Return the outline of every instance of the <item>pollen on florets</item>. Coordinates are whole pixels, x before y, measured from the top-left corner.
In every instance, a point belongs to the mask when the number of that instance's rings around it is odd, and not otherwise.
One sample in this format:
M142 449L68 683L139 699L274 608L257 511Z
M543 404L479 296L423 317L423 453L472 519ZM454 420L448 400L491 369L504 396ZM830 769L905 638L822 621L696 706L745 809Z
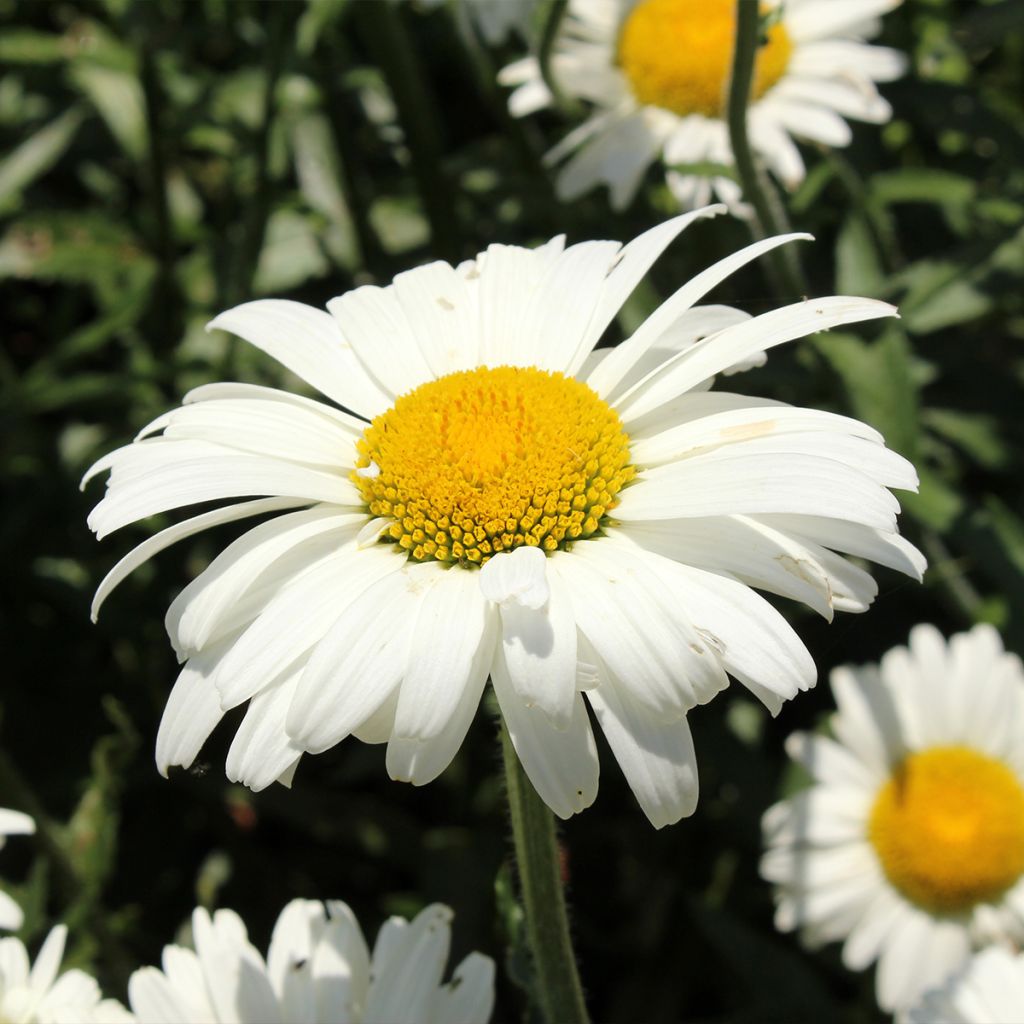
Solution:
M398 399L390 410L375 418L358 443L358 463L352 477L372 515L393 520L382 536L397 543L416 559L482 565L492 554L526 545L551 551L595 534L636 471L630 462L629 440L615 411L582 382L537 368L483 367L430 381ZM373 476L364 470L376 466Z
M724 113L734 47L735 25L735 0L642 0L631 9L619 32L617 60L635 97L642 104L661 107L684 117L691 114L719 117ZM782 77L788 65L793 44L780 20L768 27L764 43L757 52L751 96L757 100Z
M979 903L997 899L1024 874L1024 789L1008 765L969 748L953 746L932 748L907 756L877 795L869 819L868 837L889 880L907 899L930 912L953 913L965 911Z

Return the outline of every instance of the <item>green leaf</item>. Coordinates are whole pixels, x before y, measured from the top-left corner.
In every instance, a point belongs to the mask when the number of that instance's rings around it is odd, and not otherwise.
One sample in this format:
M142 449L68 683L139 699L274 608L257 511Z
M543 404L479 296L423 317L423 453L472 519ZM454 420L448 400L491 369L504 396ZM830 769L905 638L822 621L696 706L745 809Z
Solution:
M59 62L67 58L73 45L68 38L27 28L14 28L0 32L0 64L49 64Z
M869 201L886 205L902 203L924 203L939 207L952 230L965 235L971 227L971 221L969 213L977 195L977 183L970 178L937 168L903 168L895 170L877 173L867 181L867 196Z
M998 421L993 417L982 414L967 413L956 410L929 408L922 410L922 419L927 426L959 447L978 463L987 468L998 469L1006 466L1011 452L1000 435Z
M853 409L857 416L879 429L885 436L888 444L912 460L917 457L919 445L918 404L918 389L912 369L910 350L906 337L898 327L889 327L876 342L869 344L853 335L842 332L830 332L816 336L815 344L841 378Z
M876 244L866 217L855 210L847 216L839 233L836 245L836 282L838 294L877 296L884 293L885 277L878 255Z
M129 230L99 212L85 214L66 211L50 211L24 217L12 225L0 242L0 278L12 276L48 281L85 284L92 288L100 305L105 309L124 308L128 298L149 285L156 265Z
M941 533L947 532L964 510L964 502L959 492L943 480L940 476L927 466L916 463L919 480L919 493L900 492L899 498L906 512L924 525Z
M81 61L74 64L70 73L72 81L89 98L117 141L129 156L136 160L141 159L146 149L147 131L144 97L140 83L134 73L124 70L117 70L87 61Z
M264 244L259 258L254 285L257 291L263 293L286 291L299 285L312 277L322 276L328 272L328 265L318 243L317 236L307 218L289 210L279 210L272 215L267 226Z
M309 114L298 119L291 130L295 168L301 192L311 208L322 214L329 222L332 229L324 238L333 258L341 265L351 269L359 263L359 251L350 209L341 185L343 178L340 158L326 117L321 114Z
M70 144L85 115L79 107L73 107L31 136L0 162L0 209L7 207L24 188L52 167L60 158Z
M306 55L313 53L317 43L324 31L340 18L351 0L307 0L307 7L298 23L296 31L296 48L299 54Z
M990 311L994 304L993 297L979 290L968 278L968 269L962 264L948 260L925 259L914 263L895 279L893 283L905 285L908 289L905 298L899 303L901 314L909 331L916 334L926 334L975 319Z

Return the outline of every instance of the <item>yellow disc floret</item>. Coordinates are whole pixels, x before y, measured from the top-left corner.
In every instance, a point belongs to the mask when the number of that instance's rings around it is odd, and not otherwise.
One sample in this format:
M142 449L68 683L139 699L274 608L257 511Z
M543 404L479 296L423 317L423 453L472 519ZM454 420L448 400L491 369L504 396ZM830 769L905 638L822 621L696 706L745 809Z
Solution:
M641 104L664 108L683 116L695 113L717 118L723 114L734 49L735 23L735 0L640 0L626 18L618 39L618 63L629 82L634 95ZM758 49L752 91L753 98L759 98L781 78L788 64L793 44L780 20L768 29L766 42Z
M931 912L956 913L999 897L1024 874L1024 790L1014 773L1003 763L964 746L935 747L908 756L878 794L870 816L868 835L889 881L910 901Z
M373 515L393 520L385 534L420 560L483 564L494 553L526 545L552 550L593 535L636 470L630 463L629 440L616 413L585 384L557 373L530 368L481 368L435 379L399 398L391 409L374 419L358 444L359 468L352 477Z

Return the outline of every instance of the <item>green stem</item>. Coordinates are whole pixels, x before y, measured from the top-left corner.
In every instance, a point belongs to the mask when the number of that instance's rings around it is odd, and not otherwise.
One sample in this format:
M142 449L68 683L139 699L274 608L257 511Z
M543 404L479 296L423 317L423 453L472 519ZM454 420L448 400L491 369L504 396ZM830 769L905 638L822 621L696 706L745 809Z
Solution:
M753 228L756 238L785 233L785 213L771 183L756 164L747 131L747 109L751 92L755 59L759 43L760 21L759 4L754 0L736 0L736 32L727 109L729 135L737 172L745 196L752 204L755 214ZM784 247L768 254L770 263L789 289L796 295L807 295L809 288L793 247Z
M554 818L551 812L538 795L524 772L506 727L502 721L501 734L507 793L521 894L525 910L527 933L532 952L542 1013L547 1024L586 1024L588 1017L571 942Z
M384 74L394 99L411 158L411 169L431 231L432 255L454 262L461 254L456 204L458 190L450 182L444 169L445 147L436 103L413 40L406 26L403 11L393 3L353 3L352 12L357 30L370 53Z

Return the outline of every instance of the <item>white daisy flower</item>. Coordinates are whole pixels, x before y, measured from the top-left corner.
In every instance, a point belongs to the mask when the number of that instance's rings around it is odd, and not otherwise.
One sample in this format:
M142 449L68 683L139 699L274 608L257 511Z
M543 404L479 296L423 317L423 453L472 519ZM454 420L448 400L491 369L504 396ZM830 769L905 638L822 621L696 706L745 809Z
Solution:
M31 817L21 812L0 808L0 849L4 846L7 836L35 833L35 824ZM21 909L7 893L0 891L0 930L14 930L19 929L23 921L23 915Z
M991 946L976 954L965 969L941 988L928 992L921 1002L899 1017L901 1024L1018 1024L1024 1016L1024 954L1015 953L1002 946Z
M483 1024L490 1018L494 1000L494 962L488 957L473 952L457 966L449 983L441 983L449 953L452 910L438 903L425 908L411 923L393 916L381 928L371 955L354 914L344 902L295 900L286 906L276 923L265 960L249 941L243 921L231 910L218 910L212 916L200 907L192 915L194 950L171 944L163 949L162 970L151 966L134 972L129 982L129 1002L138 1019L149 1024L254 1024L268 1020L289 1024L327 1021L351 1024Z
M878 666L836 669L830 681L839 708L830 721L833 739L799 733L790 736L786 750L813 775L815 786L771 808L763 818L767 849L760 868L764 877L778 886L776 924L782 930L800 929L810 944L844 940L843 961L850 970L862 970L877 960L876 995L883 1009L905 1008L964 964L973 946L1000 938L1024 938L1024 671L1018 658L1004 652L998 633L981 625L946 642L933 626L921 625L911 630L909 647L890 650Z
M25 946L17 939L11 937L0 939L0 1021L10 1024L119 1024L132 1020L124 1007L114 1000L104 1000L95 979L79 969L70 970L58 976L66 939L67 928L59 924L49 933L32 965Z
M707 204L713 193L736 210L741 194L739 185L727 174L680 173L671 168L696 164L734 166L725 114L735 34L735 0L571 0L552 54L551 72L561 90L594 108L590 118L571 132L546 156L551 166L565 162L555 185L561 198L570 201L603 182L609 188L612 207L622 209L631 201L649 165L659 159L667 166L669 187L685 210ZM874 85L900 77L907 63L902 52L865 43L880 30L879 15L899 5L897 0L763 0L761 7L770 17L766 43L758 50L748 121L750 144L786 188L793 189L805 177L804 163L792 137L837 148L848 144L852 133L844 118L879 124L889 121L893 110ZM515 87L508 104L513 115L526 116L554 102L534 56L510 64L499 74L500 83Z
M816 679L813 663L791 627L751 586L804 601L822 614L865 610L877 592L871 577L833 552L850 552L920 577L924 559L896 533L897 502L886 488L915 488L915 471L870 427L842 416L706 389L711 376L813 331L893 314L892 307L870 299L834 297L802 302L755 317L726 307L693 305L732 271L787 239L756 242L687 282L616 349L593 351L628 296L666 245L702 211L657 226L628 245L598 240L564 248L560 237L535 250L497 244L457 268L438 262L398 275L389 287L364 286L330 301L327 313L292 301L260 300L229 310L211 322L265 350L343 409L281 391L235 383L203 386L147 427L135 442L99 460L85 477L111 470L106 493L88 520L100 537L148 516L201 502L270 495L208 511L164 530L125 556L99 586L93 613L120 580L168 544L213 525L297 507L254 528L230 545L172 604L165 622L184 665L169 700L157 739L157 766L189 765L226 710L250 702L227 758L228 777L257 789L290 777L302 752L323 752L349 736L386 745L391 777L423 785L441 773L460 748L489 676L518 754L539 795L563 818L588 807L598 791L598 759L587 708L589 702L644 811L658 827L692 812L698 790L686 713L724 688L730 672L774 711Z

